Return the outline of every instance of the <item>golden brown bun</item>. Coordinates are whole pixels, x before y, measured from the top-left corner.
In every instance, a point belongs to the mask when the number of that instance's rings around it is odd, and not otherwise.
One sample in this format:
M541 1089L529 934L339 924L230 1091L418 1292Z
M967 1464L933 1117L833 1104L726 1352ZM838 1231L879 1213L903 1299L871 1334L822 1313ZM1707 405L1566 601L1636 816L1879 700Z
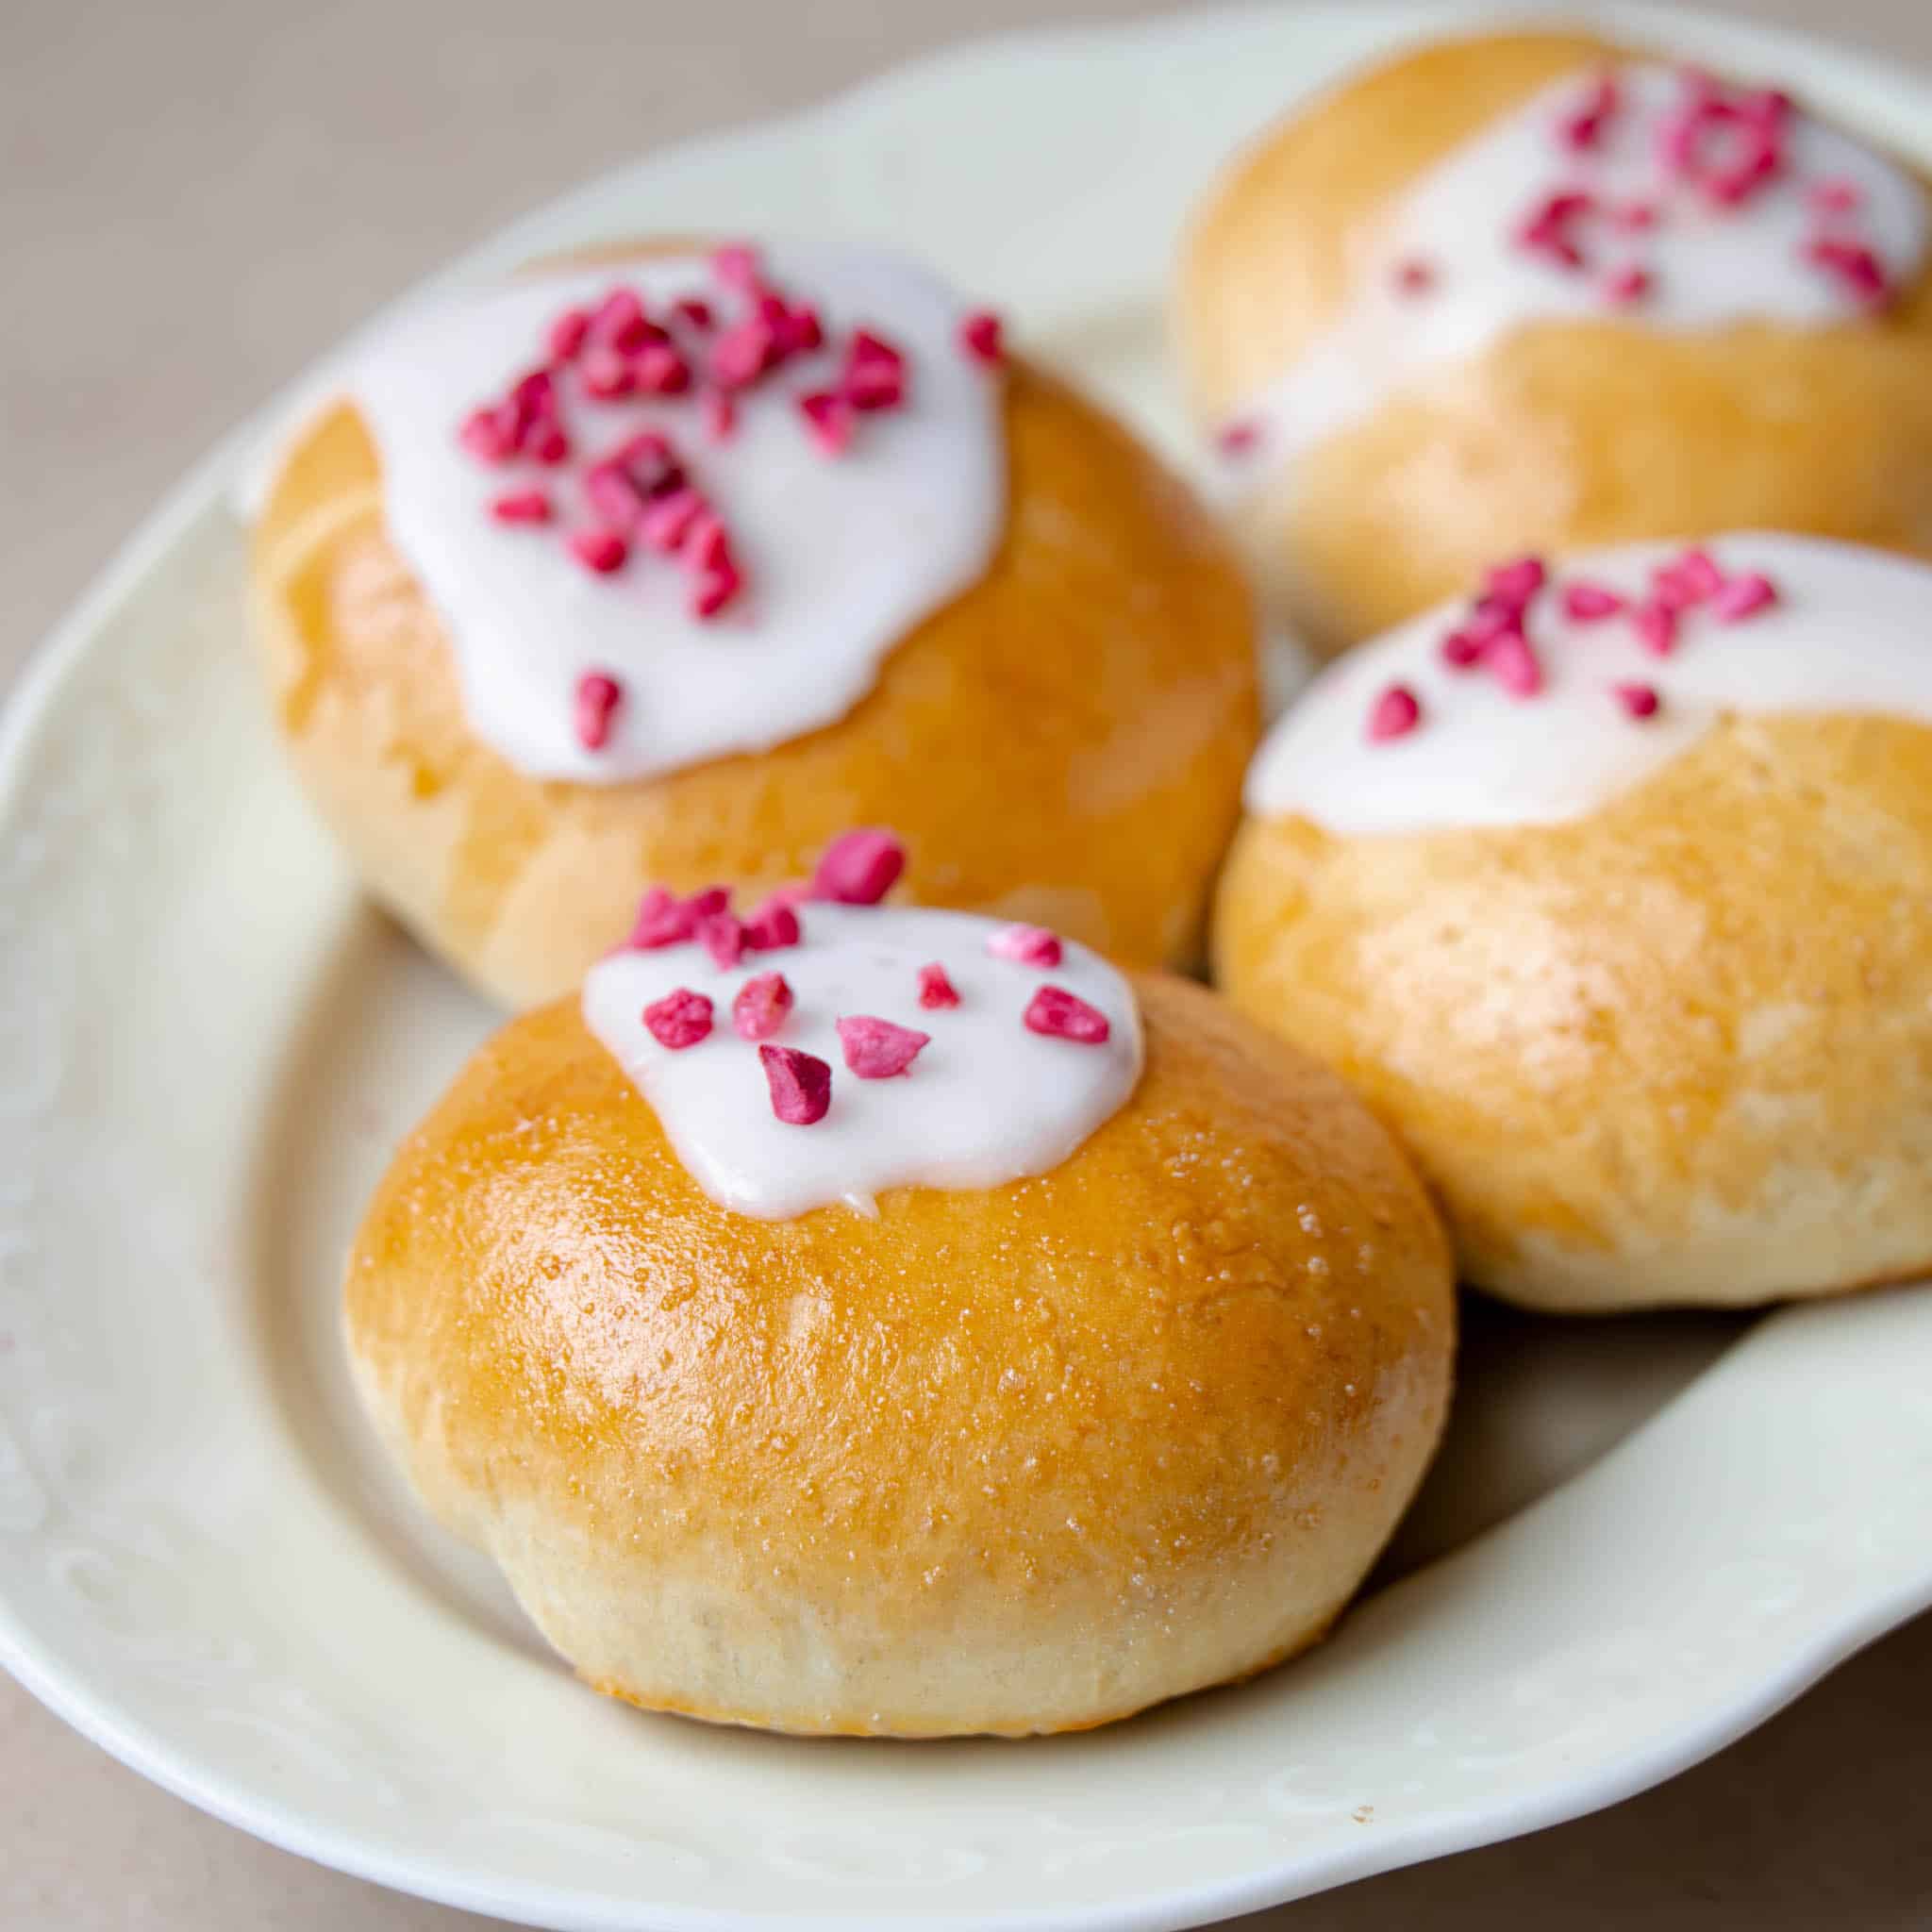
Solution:
M1237 1006L1342 1071L1408 1143L1448 1214L1466 1277L1528 1307L1585 1312L1669 1304L1743 1305L1914 1276L1932 1269L1932 730L1892 719L1784 716L1727 721L1635 789L1574 824L1376 837L1332 837L1297 816L1247 824L1220 889L1215 943L1219 982Z
M1922 276L1882 318L1813 330L1761 325L1675 334L1612 323L1549 322L1512 331L1474 360L1446 365L1317 446L1301 463L1260 476L1237 519L1271 597L1323 657L1462 591L1500 556L1749 527L1818 534L1932 557L1932 277ZM1181 264L1175 315L1188 382L1205 422L1220 423L1282 374L1344 305L1349 261L1392 199L1448 153L1561 75L1628 55L1585 35L1524 32L1432 43L1351 81L1263 137L1224 177L1191 227Z
M800 1732L929 1735L1074 1729L1259 1669L1315 1641L1343 1607L1404 1509L1439 1437L1448 1392L1454 1318L1447 1241L1394 1141L1331 1074L1253 1027L1199 987L1160 977L1141 980L1148 1062L1130 1102L1054 1173L988 1191L891 1191L872 1221L841 1207L769 1223L715 1207L671 1152L654 1114L566 1001L517 1019L482 1050L393 1160L354 1247L346 1283L348 1340L370 1410L437 1517L496 1557L530 1616L589 1683L646 1707Z
M253 569L257 623L279 724L303 780L379 897L457 969L510 1007L559 994L628 930L641 891L653 881L687 891L719 880L758 891L806 874L828 839L856 824L889 824L906 840L918 897L1046 924L1134 964L1178 962L1198 952L1212 877L1238 820L1240 776L1258 733L1252 602L1223 541L1180 485L1125 430L1056 381L1015 362L1007 386L1009 525L983 581L915 628L884 664L876 686L841 722L758 755L725 758L640 783L600 788L527 778L470 733L440 622L386 534L378 458L358 412L347 403L329 409L298 436L257 529Z

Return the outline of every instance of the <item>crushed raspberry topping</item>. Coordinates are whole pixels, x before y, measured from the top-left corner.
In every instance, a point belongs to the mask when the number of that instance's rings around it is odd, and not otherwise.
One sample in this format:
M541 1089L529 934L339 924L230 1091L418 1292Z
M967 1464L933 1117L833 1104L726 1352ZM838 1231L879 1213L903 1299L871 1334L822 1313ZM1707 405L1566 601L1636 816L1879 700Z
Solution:
M581 676L576 687L575 718L577 738L587 750L599 751L608 743L612 719L622 702L622 687L615 678L603 672L590 672Z
M716 967L725 971L736 966L749 946L749 936L747 926L727 909L702 919L694 935Z
M960 996L941 964L934 962L920 967L917 977L919 1003L923 1008L933 1009L952 1008L960 1006Z
M1022 1017L1027 1029L1041 1035L1063 1039L1084 1044L1102 1044L1110 1038L1110 1024L1105 1013L1062 987L1043 986L1034 995Z
M687 988L679 988L643 1008L642 1018L646 1028L659 1044L673 1051L686 1050L705 1040L712 1031L713 1005L708 996Z
M861 1079L881 1079L904 1074L932 1036L874 1016L839 1017L836 1028L848 1070Z
M781 973L773 972L757 974L743 982L732 1003L733 1028L741 1039L755 1042L768 1039L781 1027L795 1003L791 989Z
M1580 577L1559 583L1538 557L1518 558L1489 571L1468 611L1438 642L1436 656L1446 671L1462 674L1480 665L1511 698L1530 700L1541 694L1549 681L1542 652L1532 639L1532 620L1547 599L1572 624L1593 626L1614 618L1622 619L1635 643L1654 657L1669 657L1679 647L1686 620L1700 611L1724 624L1741 621L1777 602L1777 589L1762 573L1727 574L1708 549L1692 544L1654 569L1649 594L1633 603L1615 589ZM1386 687L1370 705L1366 735L1374 742L1407 736L1424 723L1423 704L1409 686L1398 684ZM1610 687L1628 714L1639 719L1654 715L1660 701L1653 686L1634 683Z
M1014 924L1001 928L989 938L986 950L992 956L1018 963L1046 969L1059 965L1063 957L1063 946L1058 937L1047 929L1024 924Z
M774 897L753 911L745 922L746 943L753 949L761 951L774 950L798 944L802 932L799 916L791 904Z
M826 848L812 875L810 896L851 905L877 904L902 874L906 860L905 846L891 833L879 828L859 828L841 835Z
M774 1114L783 1123L807 1126L820 1122L830 1108L832 1070L825 1060L796 1049L761 1044L757 1048L766 1075Z
M998 366L1005 361L1004 329L1001 318L991 310L979 310L968 316L961 325L959 334L960 347L970 358L989 366Z
M747 572L733 539L728 507L713 503L693 465L693 451L734 435L740 410L807 358L818 380L782 397L805 436L828 456L846 456L861 446L861 423L908 407L915 378L906 348L872 325L831 328L816 308L775 283L758 249L736 243L713 252L705 291L649 306L637 289L618 282L597 303L562 308L543 329L542 362L512 375L502 392L473 408L457 427L459 442L475 460L491 468L562 465L583 451L580 494L587 520L573 518L546 491L507 490L490 502L489 515L502 525L566 524L559 541L592 574L615 577L668 558L687 575L689 608L701 620L718 619L747 588ZM665 406L662 426L599 450L596 424L606 405L645 397ZM989 364L1002 360L998 318L982 310L961 325L965 352Z

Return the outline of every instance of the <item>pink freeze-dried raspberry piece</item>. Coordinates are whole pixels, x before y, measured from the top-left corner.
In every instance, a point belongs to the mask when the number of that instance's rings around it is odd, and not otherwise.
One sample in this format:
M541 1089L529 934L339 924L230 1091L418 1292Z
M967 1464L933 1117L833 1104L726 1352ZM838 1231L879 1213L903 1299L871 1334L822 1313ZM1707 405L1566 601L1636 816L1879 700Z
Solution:
M931 1037L927 1034L872 1015L841 1017L835 1022L847 1069L862 1079L881 1079L904 1074Z
M1004 332L1002 319L992 311L982 309L968 315L960 325L958 335L960 346L971 358L988 366L997 366L1005 361Z
M780 949L798 944L802 936L801 921L792 905L774 895L750 914L745 923L747 943L752 949L764 951Z
M764 1041L778 1030L794 1007L794 996L783 974L775 972L757 974L744 982L732 1002L733 1029L747 1041Z
M659 1044L673 1051L682 1051L702 1041L712 1031L713 1005L708 996L681 986L643 1008L642 1017L646 1028Z
M1025 1027L1035 1033L1085 1044L1105 1043L1110 1038L1110 1024L1105 1013L1065 989L1044 985L1034 995L1022 1017Z
M728 910L730 891L723 886L710 887L683 899L660 885L649 888L640 904L628 943L632 949L651 950L691 941L702 922Z
M618 680L607 673L593 671L585 674L579 680L575 690L575 723L576 737L585 749L594 752L603 749L608 740L612 719L622 702L623 689Z
M532 489L506 493L492 500L490 506L491 516L498 523L514 525L548 524L552 516L552 504L548 495L543 490Z
M856 425L854 405L842 396L829 390L804 394L798 398L797 407L813 441L824 454L833 457L841 456L850 446Z
M820 858L811 880L810 897L851 905L873 905L881 900L905 869L905 846L890 832L881 828L856 828L836 838Z
M585 567L598 575L609 575L620 569L626 560L628 550L624 537L616 529L599 525L587 527L571 533L567 541L569 550Z
M1028 966L1052 969L1062 961L1063 948L1060 939L1049 930L1039 926L1016 924L1002 927L988 939L986 949L992 956Z
M1660 709L1660 697L1655 687L1640 683L1621 683L1611 687L1612 694L1628 716L1640 721L1654 717Z
M929 1009L951 1008L960 1006L960 996L942 965L936 961L921 967L918 972L919 1002L922 1008Z
M1485 666L1510 695L1520 699L1534 697L1543 690L1544 680L1541 663L1528 639L1519 630L1505 631L1491 641L1485 655Z
M1422 708L1414 692L1407 686L1397 684L1389 687L1379 694L1371 709L1367 725L1367 736L1372 742L1382 742L1405 736L1418 727L1422 719Z
M1654 598L1635 608L1630 614L1630 621L1641 644L1655 656L1669 656L1674 649L1677 641L1678 613L1675 608L1661 600Z
M1722 622L1730 623L1745 619L1776 603L1779 595L1771 579L1759 573L1749 573L1728 579L1714 595L1711 604L1712 614Z
M1597 622L1616 614L1625 608L1625 598L1612 589L1579 579L1566 586L1563 592L1563 607L1566 614L1574 621L1585 623Z
M823 1119L830 1107L832 1070L826 1061L796 1049L760 1044L758 1052L766 1075L774 1113L782 1122L792 1124L812 1124Z
M1485 580L1486 599L1492 599L1519 609L1529 602L1542 587L1547 578L1547 570L1542 558L1534 555L1527 555L1491 569Z
M747 948L748 939L745 924L727 910L720 910L703 918L697 924L694 936L719 970L729 970L739 963Z

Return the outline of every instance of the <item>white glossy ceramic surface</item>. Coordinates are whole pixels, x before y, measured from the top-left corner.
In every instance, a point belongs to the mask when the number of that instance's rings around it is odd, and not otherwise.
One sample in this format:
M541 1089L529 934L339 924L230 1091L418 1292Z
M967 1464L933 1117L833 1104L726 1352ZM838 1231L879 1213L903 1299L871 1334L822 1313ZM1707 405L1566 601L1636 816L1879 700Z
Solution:
M490 1024L489 1015L369 911L278 767L239 629L240 540L224 506L240 444L190 478L45 650L0 727L0 1655L39 1693L112 1752L204 1807L291 1849L405 1889L555 1928L1163 1927L1196 1924L1600 1807L1712 1751L1932 1596L1932 1294L1895 1291L1746 1324L1692 1318L1569 1327L1477 1311L1451 1448L1375 1591L1321 1653L1260 1681L1084 1738L925 1746L783 1740L644 1717L580 1691L528 1632L491 1577L428 1531L374 1454L350 1404L335 1339L335 1281L349 1227L388 1148ZM898 76L812 116L658 157L521 225L485 253L490 266L591 238L762 221L925 250L958 282L1008 307L1027 347L1064 363L1178 449L1158 353L1161 275L1181 213L1229 143L1424 14L1356 6L1231 14L988 45ZM1790 78L1900 147L1932 153L1932 100L1899 75L1785 37L1655 13L1637 27L1737 67Z

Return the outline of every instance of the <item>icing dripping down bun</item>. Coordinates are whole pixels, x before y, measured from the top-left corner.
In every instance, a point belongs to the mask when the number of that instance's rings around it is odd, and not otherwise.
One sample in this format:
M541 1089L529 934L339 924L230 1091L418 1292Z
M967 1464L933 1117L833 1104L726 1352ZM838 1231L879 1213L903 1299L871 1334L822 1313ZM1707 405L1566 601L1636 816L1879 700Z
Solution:
M717 1205L684 1165L658 1116L568 1000L519 1018L482 1049L393 1160L353 1249L346 1282L349 1347L371 1414L438 1518L496 1558L532 1619L588 1683L647 1707L797 1732L917 1736L1078 1729L1264 1667L1317 1641L1358 1585L1409 1498L1441 1431L1455 1322L1446 1243L1404 1156L1341 1082L1188 983L1150 976L1133 984L1144 1026L1144 1071L1132 1094L1050 1172L988 1189L889 1188L874 1219L837 1206L765 1221ZM925 1066L877 1087L913 1089Z
M1211 875L1238 814L1238 779L1257 733L1253 610L1238 569L1195 503L1127 432L1021 358L992 368L949 327L964 308L916 272L789 250L771 258L788 300L817 310L826 339L741 397L728 439L712 445L701 379L659 400L589 404L586 352L564 375L565 461L478 462L456 441L470 407L508 408L507 384L543 354L529 329L583 306L586 292L627 287L657 301L682 276L718 306L714 334L735 314L696 259L640 247L596 270L556 269L411 324L293 430L254 531L255 625L281 732L302 779L378 897L483 991L513 1006L562 993L621 936L648 880L691 890L722 878L756 895L801 874L832 833L858 819L899 827L935 900L1055 926L1133 964L1182 959L1198 947ZM726 527L728 558L715 574L635 536L617 566L587 519L591 458L663 426ZM905 358L905 402L858 411L841 399L861 328ZM499 523L492 503L543 496L551 521L513 502ZM803 408L823 380L840 393L815 416ZM708 586L728 596L709 618L692 615ZM448 370L434 352L456 317ZM705 338L679 335L697 367Z
M1743 527L1788 528L1932 554L1916 480L1932 461L1932 303L1924 173L1806 109L1581 34L1524 31L1427 43L1348 80L1281 123L1235 158L1196 214L1182 252L1175 311L1182 359L1204 431L1229 443L1217 468L1243 539L1280 609L1325 657L1452 593L1495 555ZM1774 172L1727 199L1723 175L1774 122ZM1669 158L1697 98L1713 99L1688 173ZM1615 103L1588 141L1564 133L1590 115L1606 75Z
M1443 670L1435 644L1465 613L1450 611L1342 660L1287 723L1257 770L1254 816L1238 838L1219 891L1214 946L1217 982L1241 1009L1343 1073L1404 1138L1446 1209L1465 1277L1524 1306L1587 1312L1661 1305L1748 1305L1915 1277L1932 1269L1932 569L1845 546L1741 536L1708 546L1725 572L1772 572L1778 600L1732 625L1693 606L1669 657L1645 654L1617 617L1576 628L1540 614L1577 580L1635 590L1655 578L1657 551L1624 551L1561 561L1526 619L1550 677L1541 696L1510 697L1481 669ZM1413 680L1421 721L1380 741L1365 735L1374 693L1399 674ZM1608 690L1633 675L1648 677L1661 699L1654 715L1633 718Z

